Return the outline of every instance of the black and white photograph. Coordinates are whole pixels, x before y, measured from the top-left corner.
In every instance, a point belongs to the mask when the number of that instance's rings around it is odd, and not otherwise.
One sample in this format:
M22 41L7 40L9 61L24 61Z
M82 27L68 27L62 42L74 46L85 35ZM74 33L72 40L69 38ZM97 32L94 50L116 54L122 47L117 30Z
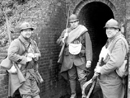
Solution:
M130 47L130 0L0 0L0 98L130 98L130 70L129 65L130 53L129 55Z

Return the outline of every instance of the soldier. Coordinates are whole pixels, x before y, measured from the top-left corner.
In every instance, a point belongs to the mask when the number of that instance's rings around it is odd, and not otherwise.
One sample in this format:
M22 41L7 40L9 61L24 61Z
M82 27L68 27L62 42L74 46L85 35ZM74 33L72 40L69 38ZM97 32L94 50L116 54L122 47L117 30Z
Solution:
M98 66L101 64L98 64L95 69L95 72L100 74L99 78L98 79L100 85L103 93L104 98L124 98L124 87L122 81L122 77L120 77L116 71L124 62L126 55L127 54L129 49L128 50L128 45L126 40L122 34L121 33L119 24L115 19L111 19L107 21L105 26L106 30L106 34L108 38L108 40L105 46L103 47L99 58L100 58L99 62L102 59L104 63L102 66Z
M37 62L41 54L39 50L35 41L31 39L32 31L33 33L34 27L33 29L29 23L25 21L26 22L22 22L20 26L20 36L18 38L11 42L11 43L8 50L8 58L11 60L14 65L14 69L12 68L13 70L9 70L9 96L13 96L14 92L18 89L22 98L40 98L39 93L40 91L38 86L37 85L37 84L40 79L37 73L38 73L38 66ZM13 71L16 67L16 72Z
M62 65L61 70L62 75L66 73L68 74L68 77L65 79L68 79L70 83L71 95L71 97L69 98L76 98L76 78L78 74L78 79L80 83L81 88L82 90L82 86L86 81L86 74L85 72L86 68L90 68L91 67L92 57L92 45L88 31L86 27L82 25L79 24L79 21L76 15L74 14L72 14L69 18L70 27L65 29L62 33L58 40L57 41L58 44L65 45L63 55L60 55L64 58L61 61ZM84 95L82 95L82 98L83 98Z

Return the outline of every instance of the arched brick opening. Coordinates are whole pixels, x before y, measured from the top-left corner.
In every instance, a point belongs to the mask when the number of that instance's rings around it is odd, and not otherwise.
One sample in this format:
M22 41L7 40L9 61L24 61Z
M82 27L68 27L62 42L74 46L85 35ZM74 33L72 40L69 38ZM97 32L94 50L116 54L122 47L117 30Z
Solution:
M93 71L97 63L100 51L102 47L106 42L107 38L105 33L105 29L103 28L107 20L111 19L109 18L114 18L114 16L113 12L115 12L115 8L111 4L107 2L108 3L101 2L97 0L91 0L94 2L90 2L86 0L87 1L82 2L82 4L77 5L76 10L75 8L74 13L76 13L79 17L80 23L84 25L88 28L88 31L90 35L92 41L93 49L93 57L92 70L89 78L91 78L93 74Z

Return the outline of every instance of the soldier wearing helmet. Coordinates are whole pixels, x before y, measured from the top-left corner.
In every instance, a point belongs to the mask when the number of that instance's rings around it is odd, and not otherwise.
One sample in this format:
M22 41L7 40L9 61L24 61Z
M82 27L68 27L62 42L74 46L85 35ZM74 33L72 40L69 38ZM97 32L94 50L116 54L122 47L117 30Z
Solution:
M105 25L105 28L111 28L120 29L119 23L114 19L111 19L107 21Z
M38 64L37 62L41 54L39 50L35 41L31 39L32 31L33 33L34 28L31 27L30 23L26 22L22 22L19 27L20 31L21 32L19 37L12 41L9 47L8 52L8 57L13 63L18 70L14 71L15 70L10 70L9 73L10 78L9 89L10 89L8 93L9 93L9 96L13 96L16 90L19 90L20 94L22 98L40 98L39 93L40 92L39 88L37 84L40 80L41 83L42 78L40 77L39 79L40 74L38 74Z
M106 30L106 34L108 38L112 38L113 37L119 32L120 28L119 24L116 20L112 19L111 19L107 21L105 26Z
M90 68L91 67L92 57L92 45L88 31L86 27L80 24L79 23L79 19L78 19L76 14L71 14L68 20L69 20L70 27L69 27L64 30L63 31L61 35L57 41L57 43L62 45L62 47L65 46L63 50L64 50L64 52L60 52L61 55L59 55L59 62L62 63L61 72L62 75L64 76L64 74L68 74L68 77L63 77L66 79L68 79L70 84L71 94L70 98L76 98L76 79L77 77L80 83L81 88L81 90L83 85L86 81L87 80L85 70L86 72L86 68ZM82 95L82 98L85 96L83 95ZM63 57L62 59L60 58Z
M20 28L21 35L25 38L30 38L33 30L35 29L33 28L32 28L30 24L28 22L24 22L22 23L21 23L19 28Z
M117 72L118 68L120 68L123 64L125 60L127 54L129 50L127 41L126 40L124 36L120 31L120 27L118 22L114 19L111 19L107 21L105 25L106 30L106 34L108 38L108 40L107 42L103 47L99 56L99 60L95 69L95 72L99 74L100 74L99 79L98 77L99 83L100 84L103 94L104 98L124 98L124 87L122 82L122 78ZM100 66L101 62L101 59L104 62L102 66Z

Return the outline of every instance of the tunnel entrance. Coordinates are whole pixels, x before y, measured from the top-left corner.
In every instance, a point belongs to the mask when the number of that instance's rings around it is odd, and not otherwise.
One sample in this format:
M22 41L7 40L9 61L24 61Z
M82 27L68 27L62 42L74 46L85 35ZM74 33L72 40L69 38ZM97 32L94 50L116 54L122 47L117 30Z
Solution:
M81 24L85 25L88 29L88 33L90 34L91 42L92 40L93 56L92 68L91 71L92 69L92 73L93 75L93 71L97 63L99 54L102 47L106 42L107 38L105 31L105 29L103 28L107 20L111 19L109 18L114 18L112 10L105 4L101 2L93 2L86 4L81 10L79 14L79 19Z

